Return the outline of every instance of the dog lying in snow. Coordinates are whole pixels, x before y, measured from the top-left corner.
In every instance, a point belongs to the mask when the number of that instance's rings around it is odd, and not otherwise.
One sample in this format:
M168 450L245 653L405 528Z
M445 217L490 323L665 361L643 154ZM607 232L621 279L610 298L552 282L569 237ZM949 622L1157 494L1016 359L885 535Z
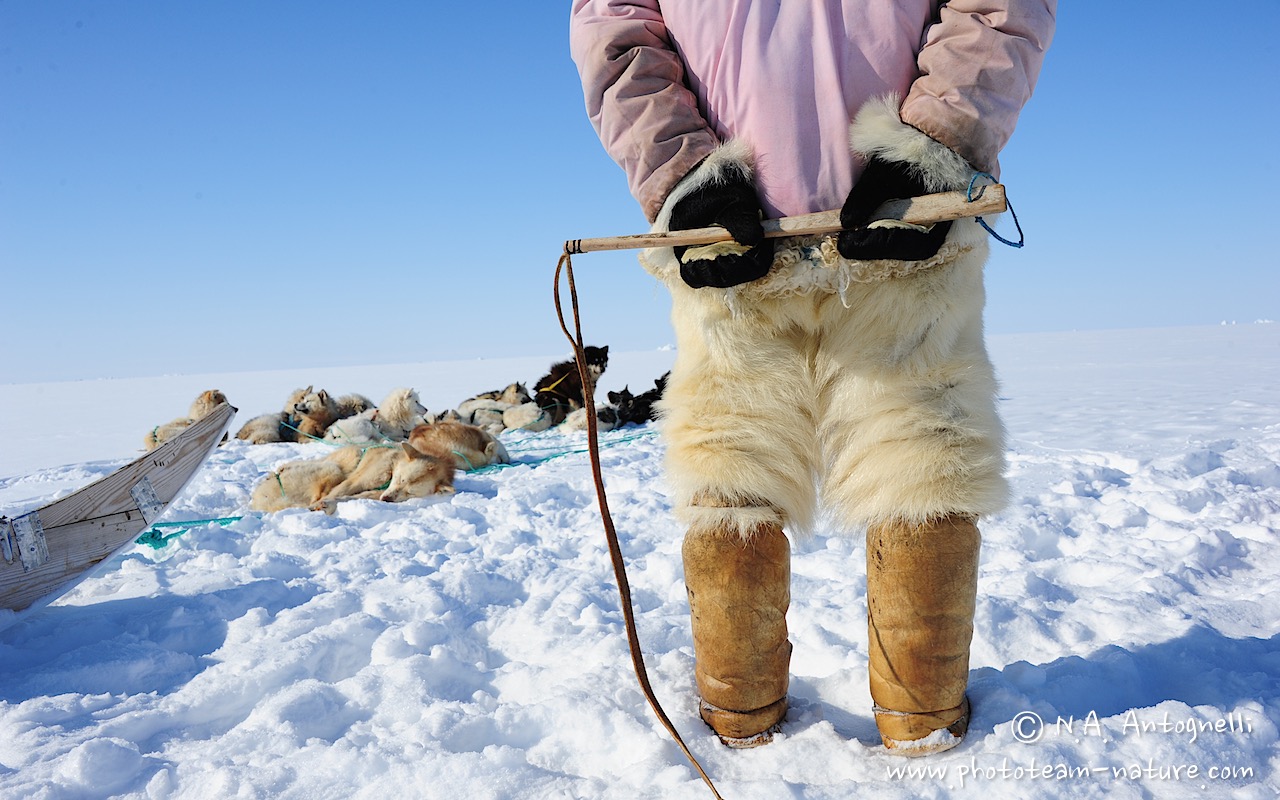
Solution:
M310 385L303 396L293 406L293 418L299 441L314 441L322 438L330 426L339 419L340 410L337 401L325 390L314 391Z
M203 391L192 403L185 418L177 418L156 427L144 437L144 446L147 451L151 450L176 436L196 421L206 416L222 403L228 402L226 396L218 389Z
M476 426L455 422L437 422L417 426L410 434L408 444L421 452L453 460L459 470L471 470L498 463L510 463L510 457L504 445L490 433Z
M529 402L533 399L524 384L517 382L509 385L503 389L480 393L468 400L490 400L514 406Z
M369 398L357 393L334 397L326 390L315 391L310 385L293 404L291 416L296 424L299 441L309 441L322 437L335 422L363 413L376 407Z
M293 391L287 399L283 411L261 415L249 420L235 436L254 444L285 442L309 442L321 440L354 442L369 441L404 441L413 427L426 421L427 410L421 403L415 390L406 388L394 389L378 407L365 396L357 393L334 397L324 390L315 391L314 385ZM327 435L333 425L344 420L352 420L331 437ZM369 431L370 423L376 430Z
M668 372L655 381L655 387L639 395L633 395L626 386L619 392L609 391L607 395L610 405L596 408L597 431L608 431L629 424L643 424L655 419L655 403L660 400L670 373ZM560 429L568 431L587 429L586 408L580 408L571 412L560 425Z
M618 392L609 391L607 396L616 413L616 424L620 426L631 423L642 424L656 419L654 406L662 397L670 373L668 372L655 381L655 387L639 395L632 395L627 386Z
M557 430L568 432L575 431L584 431L588 430L587 408L579 408L570 413L558 426ZM597 423L596 428L599 433L611 430L617 427L616 412L610 407L598 408L596 414Z
M581 380L574 360L553 364L548 373L537 383L536 396L531 398L525 385L519 382L508 385L505 389L480 393L460 403L456 410L449 410L437 416L435 421L451 421L469 424L495 435L511 429L540 432L565 422L567 417L573 416L569 429L586 428L581 414L574 416L574 411L582 407ZM607 347L586 347L589 374L593 385L607 367L608 351ZM610 422L607 413L599 419L606 425Z
M378 407L378 413L374 422L384 437L392 441L405 441L416 427L428 421L427 416L428 410L420 401L417 391L410 388L398 388L391 391Z
M452 421L470 424L497 435L508 429L519 429L535 432L546 430L552 426L552 415L532 401L513 405L494 400L472 399L461 404L457 410L448 411L438 417L435 421Z
M336 400L338 419L344 419L362 414L377 407L372 400L365 396L358 393L353 393L339 396Z
M274 412L257 416L245 423L236 434L236 438L247 441L252 444L261 444L285 442L296 442L296 434L292 427L292 417L286 412Z
M260 444L298 441L295 420L295 407L314 387L295 389L287 398L282 411L259 415L246 422L236 434L236 438L254 444Z
M325 441L345 443L385 442L404 441L413 428L427 421L427 409L421 403L415 389L400 388L391 391L380 406L374 406L352 417L341 419L334 423L326 433Z
M506 429L503 420L504 412L516 406L496 400L477 398L472 398L460 404L456 410L459 422L482 428L496 435Z
M219 390L213 389L202 392L192 403L185 418L177 418L156 427L144 437L144 447L148 452L176 436L195 422L211 413L220 404L228 402L226 396Z
M506 424L504 417L509 410L533 402L524 383L515 382L500 390L495 390L478 394L460 403L452 415L447 412L439 416L436 421L457 421L476 426L496 435L513 425Z
M323 441L334 444L369 444L380 443L390 441L379 428L376 422L379 411L374 407L354 415L340 419L331 425L325 434Z
M255 511L272 512L295 506L333 513L339 501L360 498L378 499L387 502L399 502L413 498L454 493L454 459L425 454L404 443L387 445L345 446L322 458L288 462L262 480L252 492L250 507Z
M553 425L561 423L573 411L583 407L584 389L575 359L554 363L546 374L534 384L535 402L551 415ZM587 392L593 393L596 382L607 368L609 347L586 346L584 352L590 386L586 387Z
M552 415L536 403L531 401L504 410L502 417L502 422L504 429L524 430L531 432L539 432L549 429L552 425Z

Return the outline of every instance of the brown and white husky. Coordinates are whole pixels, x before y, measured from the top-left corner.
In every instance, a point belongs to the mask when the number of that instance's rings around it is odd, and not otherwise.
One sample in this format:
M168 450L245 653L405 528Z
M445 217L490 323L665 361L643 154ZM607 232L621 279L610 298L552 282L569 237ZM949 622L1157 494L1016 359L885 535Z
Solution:
M344 446L323 458L288 462L260 482L252 494L250 506L253 510L271 512L293 507L301 507L333 513L339 501L358 498L377 499L387 502L399 502L413 498L452 493L455 468L452 458L424 454L404 442L392 445Z

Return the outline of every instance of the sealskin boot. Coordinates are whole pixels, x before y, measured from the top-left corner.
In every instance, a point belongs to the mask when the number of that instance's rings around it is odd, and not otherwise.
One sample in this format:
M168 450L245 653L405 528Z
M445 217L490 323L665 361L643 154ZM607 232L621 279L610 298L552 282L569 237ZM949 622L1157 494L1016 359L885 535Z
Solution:
M922 525L891 523L872 525L867 532L867 586L869 637L869 676L877 726L886 747L893 753L915 757L945 751L959 744L967 731L970 708L965 695L975 607L980 535L972 516L955 515Z
M765 525L747 539L732 531L692 529L685 537L683 547L684 572L690 608L695 654L695 676L700 695L700 714L725 745L739 749L767 744L786 711L790 653L785 617L789 605L790 547L781 527Z

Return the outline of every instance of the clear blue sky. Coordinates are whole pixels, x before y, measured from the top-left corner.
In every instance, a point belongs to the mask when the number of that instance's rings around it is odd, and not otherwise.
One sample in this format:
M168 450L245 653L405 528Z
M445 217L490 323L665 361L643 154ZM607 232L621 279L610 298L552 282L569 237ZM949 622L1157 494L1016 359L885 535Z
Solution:
M588 124L567 44L568 3L102 2L0 0L0 272L3 288L0 383L566 353L551 302L552 271L564 239L641 232L647 225ZM1022 252L997 246L988 274L988 332L996 334L1067 329L1169 326L1280 318L1280 259L1271 243L1276 204L1280 2L1243 0L1213 12L1190 2L1144 3L1066 2L1036 95L1002 159L1006 184L1029 240ZM666 294L626 253L585 255L576 260L588 340L622 350L652 349L670 341Z

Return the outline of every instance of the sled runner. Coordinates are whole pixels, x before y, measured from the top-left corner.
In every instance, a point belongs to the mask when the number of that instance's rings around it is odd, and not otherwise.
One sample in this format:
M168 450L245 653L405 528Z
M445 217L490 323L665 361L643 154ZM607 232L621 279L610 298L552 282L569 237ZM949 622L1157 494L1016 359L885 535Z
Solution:
M67 496L15 518L0 517L0 607L18 612L39 602L47 603L68 591L97 566L128 545L163 514L171 501L180 493L221 440L237 410L224 402L208 415L147 454Z

